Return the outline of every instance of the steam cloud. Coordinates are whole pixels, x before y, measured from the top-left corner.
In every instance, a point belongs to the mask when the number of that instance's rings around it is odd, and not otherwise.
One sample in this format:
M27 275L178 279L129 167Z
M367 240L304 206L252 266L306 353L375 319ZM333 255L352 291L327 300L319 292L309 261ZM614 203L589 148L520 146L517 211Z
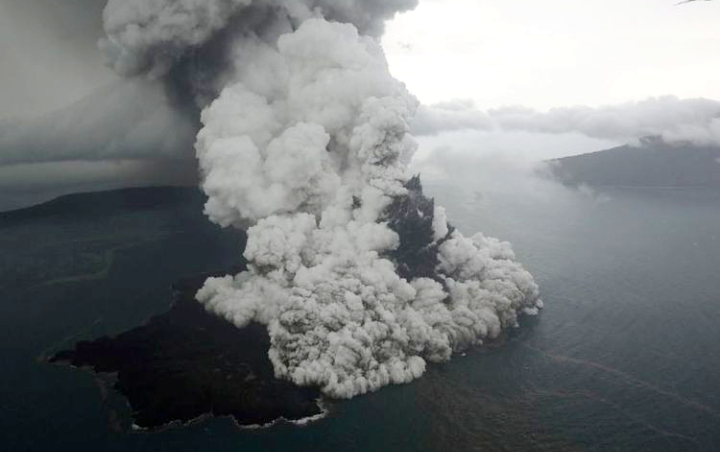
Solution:
M442 208L422 196L418 180L408 178L406 166L417 146L407 132L419 104L389 72L383 52L375 38L381 34L384 20L415 5L415 0L210 0L110 0L105 11L107 38L102 45L115 69L125 75L146 74L174 86L189 86L202 113L196 148L203 188L209 198L204 211L219 226L242 226L251 221L245 253L249 269L238 275L209 279L196 296L207 308L241 327L255 321L266 324L271 338L270 358L278 376L302 385L319 385L330 397L349 398L394 383L406 383L423 375L427 363L448 360L454 351L499 336L504 328L516 326L519 313L535 314L542 306L533 277L518 264L509 244L479 234L468 239L448 225Z
M680 99L671 95L630 103L593 108L580 106L550 109L547 113L523 107L508 107L483 111L475 107L472 102L458 101L421 108L418 117L413 124L413 132L417 135L433 135L441 132L466 129L483 131L498 130L556 134L577 132L592 138L609 139L621 141L633 141L650 136L662 138L666 143L690 143L698 145L720 145L720 102L707 99Z

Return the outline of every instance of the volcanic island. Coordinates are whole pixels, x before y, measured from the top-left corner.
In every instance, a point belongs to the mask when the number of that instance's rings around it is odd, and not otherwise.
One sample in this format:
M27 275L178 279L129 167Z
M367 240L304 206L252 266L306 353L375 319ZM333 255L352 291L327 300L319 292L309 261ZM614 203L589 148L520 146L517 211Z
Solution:
M321 391L316 387L302 387L276 377L268 355L270 340L266 327L256 322L240 329L227 320L208 311L194 298L208 277L244 271L247 263L241 256L238 264L225 272L209 273L181 279L172 285L172 305L168 312L151 317L145 324L116 336L78 342L72 350L60 351L49 359L50 363L68 365L92 372L113 382L113 388L125 397L131 408L134 429L154 432L169 427L189 424L211 417L230 417L241 427L269 426L280 420L302 424L325 416ZM386 257L394 262L404 277L432 275L437 262L437 248L442 243L433 243L432 225L434 201L424 196L419 178L415 177L406 182L407 195L398 197L386 210L385 219L401 238L401 246Z
M195 295L210 274L180 280L173 285L173 304L168 312L152 317L146 324L112 338L106 337L77 343L74 350L62 351L51 358L50 363L65 364L114 377L114 388L126 397L131 407L134 427L144 430L155 430L170 426L187 424L211 416L219 417L230 416L239 426L265 426L281 419L298 422L323 416L323 410L319 404L320 392L317 388L302 387L275 378L272 365L267 356L270 342L266 327L254 323L242 329L209 312L195 299Z

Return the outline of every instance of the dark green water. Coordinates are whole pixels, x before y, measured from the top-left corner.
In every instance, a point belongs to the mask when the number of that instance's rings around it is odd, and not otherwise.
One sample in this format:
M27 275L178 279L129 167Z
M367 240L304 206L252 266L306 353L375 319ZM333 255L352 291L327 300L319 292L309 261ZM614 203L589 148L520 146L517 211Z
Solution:
M16 451L289 451L471 451L720 451L720 192L608 190L609 199L590 199L550 185L508 191L487 189L478 194L472 189L433 185L426 190L448 208L450 218L466 234L478 230L512 241L518 255L539 281L547 307L538 318L530 318L503 343L473 351L446 364L430 367L425 377L410 385L393 387L347 402L333 403L328 418L308 426L279 425L265 430L239 430L225 418L185 428L150 434L115 432L109 426L107 411L123 401L111 394L105 400L90 374L39 363L38 358L80 340L120 332L138 325L151 314L165 311L174 279L231 265L239 251L239 238L216 229L201 216L201 198L194 196L139 210L131 208L85 215L46 215L17 220L0 219L0 428L1 450Z

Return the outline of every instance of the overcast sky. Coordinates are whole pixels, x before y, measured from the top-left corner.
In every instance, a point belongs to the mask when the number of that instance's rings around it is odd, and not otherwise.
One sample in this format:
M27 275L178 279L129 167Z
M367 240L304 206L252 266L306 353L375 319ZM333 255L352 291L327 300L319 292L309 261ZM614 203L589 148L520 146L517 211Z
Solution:
M423 102L434 103L456 98L472 98L483 108L517 104L537 109L575 105L595 106L618 103L671 94L682 98L695 97L720 98L720 2L700 2L678 5L676 0L422 0L416 10L402 15L389 25L384 42L392 70Z
M493 154L504 153L537 160L593 151L618 145L647 134L658 134L679 123L668 135L720 144L720 38L720 0L677 5L675 0L420 0L420 7L389 22L383 42L392 71L425 105L414 128L421 145L417 161L443 150ZM174 119L165 106L154 105L157 95L133 86L117 86L120 80L106 65L95 44L102 35L103 0L0 0L0 174L16 174L11 182L0 180L1 188L16 187L22 179L10 165L48 164L36 156L43 143L61 143L55 154L85 162L107 122L112 123L112 139L102 141L106 158L115 161L122 156L112 155L113 149L133 147L133 158L145 152L138 145L138 136L152 144L153 149L173 147L157 124L172 126ZM27 119L60 109L61 126L47 128L53 117L38 121ZM101 97L104 111L94 111L92 96ZM33 129L39 125L53 133L44 136ZM107 174L107 164L99 162L100 174ZM129 121L130 134L123 131L122 121ZM63 111L63 107L84 99L80 104ZM187 160L192 153L192 144L182 157ZM27 152L27 142L37 153Z

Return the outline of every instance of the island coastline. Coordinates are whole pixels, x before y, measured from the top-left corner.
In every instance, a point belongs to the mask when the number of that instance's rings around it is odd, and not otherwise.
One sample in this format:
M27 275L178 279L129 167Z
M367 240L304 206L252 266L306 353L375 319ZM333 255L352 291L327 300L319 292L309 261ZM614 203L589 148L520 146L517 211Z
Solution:
M52 364L67 365L84 372L92 372L100 384L104 404L110 387L124 396L132 412L131 430L135 432L156 432L202 423L209 419L229 417L239 427L245 429L266 428L282 422L304 425L324 418L328 413L318 388L299 387L289 382L276 379L268 357L269 337L264 326L255 323L241 329L207 311L195 298L195 294L207 277L217 274L204 274L180 280L173 285L173 299L169 312L151 317L145 324L114 337L103 337L90 341L79 341L72 350L60 351L46 360ZM112 424L119 425L117 418Z

